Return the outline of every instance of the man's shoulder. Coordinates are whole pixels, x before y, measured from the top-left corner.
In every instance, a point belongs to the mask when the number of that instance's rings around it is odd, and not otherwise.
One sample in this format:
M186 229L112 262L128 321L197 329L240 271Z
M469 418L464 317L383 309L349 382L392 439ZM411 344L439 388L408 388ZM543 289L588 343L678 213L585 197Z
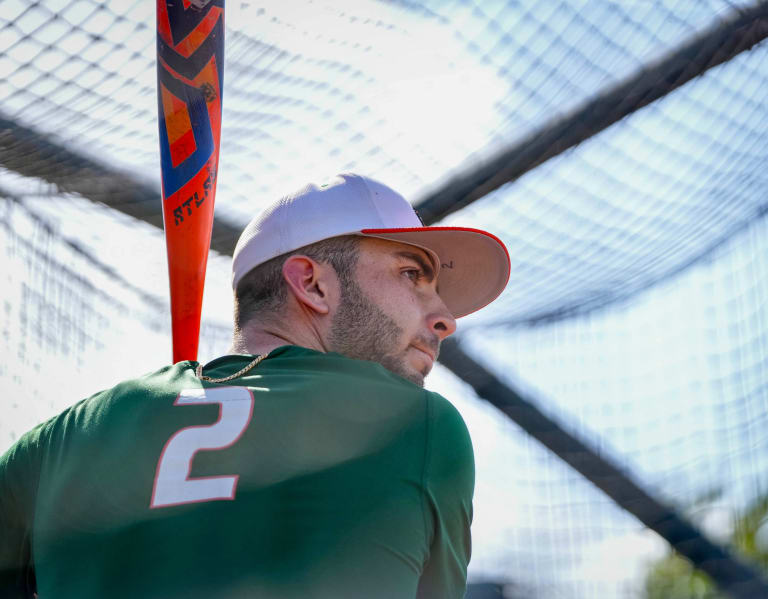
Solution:
M49 424L53 419L48 420L39 424L19 437L5 452L0 454L0 472L4 471L14 462L26 461L31 460L34 454L44 438Z
M352 358L335 352L322 352L298 346L284 346L271 353L261 366L262 372L277 374L281 372L291 373L292 376L318 380L333 387L354 385L366 388L386 386L390 391L406 394L424 394L423 389L389 370L377 362Z
M195 362L189 361L181 361L174 364L166 365L154 371L120 381L114 386L96 394L92 397L108 394L118 396L135 393L148 394L163 394L176 391L181 384L194 382L198 380L195 376Z
M442 460L448 470L457 468L460 463L469 468L474 462L474 453L470 433L463 417L453 403L436 392L428 391L429 418L431 431L430 436L434 454L438 460Z
M134 399L140 396L152 396L169 392L178 387L180 381L187 371L191 371L190 362L180 362L175 364L163 366L157 370L130 378L123 379L112 386L98 391L74 404L62 412L59 416L63 416L71 412L82 412L113 401Z
M427 402L430 415L430 418L444 425L460 426L466 428L464 420L460 412L451 401L436 391L424 389L425 398Z
M88 424L98 420L98 413L109 405L118 402L135 405L140 398L151 399L159 395L165 395L169 393L178 393L178 388L183 377L193 370L189 362L181 362L164 366L155 371L123 380L110 387L98 391L89 396L78 401L39 425L27 434L38 441L50 431L59 428L71 420L77 421L81 424Z

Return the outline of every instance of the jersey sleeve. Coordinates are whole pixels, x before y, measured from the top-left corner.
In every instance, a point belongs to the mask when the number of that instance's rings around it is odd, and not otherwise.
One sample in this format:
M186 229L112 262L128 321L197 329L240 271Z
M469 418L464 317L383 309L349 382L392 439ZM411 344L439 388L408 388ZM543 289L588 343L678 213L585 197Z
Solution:
M0 597L12 599L33 597L34 583L30 541L34 506L40 471L40 462L37 449L41 433L44 425L40 425L25 435L0 458Z
M425 479L427 505L425 516L429 519L428 526L433 532L428 557L419 582L417 599L463 599L466 589L466 574L471 552L470 526L472 519L472 502L475 472L472 446L468 430L460 414L447 400L436 394L430 393L429 404L429 427Z

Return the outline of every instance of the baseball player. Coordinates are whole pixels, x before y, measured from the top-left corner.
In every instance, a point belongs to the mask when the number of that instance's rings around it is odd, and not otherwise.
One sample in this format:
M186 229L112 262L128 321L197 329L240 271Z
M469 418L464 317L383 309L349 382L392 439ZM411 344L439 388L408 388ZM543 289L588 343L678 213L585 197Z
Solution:
M474 465L470 438L462 418L446 399L421 387L437 356L440 342L455 331L455 319L485 306L500 294L509 276L509 256L500 240L474 228L424 227L406 199L373 179L345 173L321 185L309 185L275 203L247 226L234 251L232 280L236 300L233 344L230 353L205 365L185 360L86 398L23 436L0 460L0 596L54 598L254 598L258 599L463 598L470 551Z

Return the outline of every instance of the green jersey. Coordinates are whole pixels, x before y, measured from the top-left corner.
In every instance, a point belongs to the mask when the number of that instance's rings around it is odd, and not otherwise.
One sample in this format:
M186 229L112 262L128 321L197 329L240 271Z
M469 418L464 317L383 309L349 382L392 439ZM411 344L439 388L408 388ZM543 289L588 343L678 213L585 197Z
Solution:
M0 597L26 597L35 584L40 598L252 598L256 599L463 598L470 545L474 467L470 438L462 418L448 401L405 380L377 364L285 345L239 378L223 383L202 382L195 375L196 362L181 362L94 395L27 433L0 460ZM245 367L254 356L230 356L218 358L205 367L207 377L225 377Z

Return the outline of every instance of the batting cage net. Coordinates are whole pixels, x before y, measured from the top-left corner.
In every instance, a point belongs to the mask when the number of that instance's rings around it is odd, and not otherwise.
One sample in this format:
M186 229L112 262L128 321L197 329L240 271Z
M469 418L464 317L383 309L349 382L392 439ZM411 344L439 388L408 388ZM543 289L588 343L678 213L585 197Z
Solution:
M222 143L214 233L204 300L200 361L226 353L232 325L228 258L241 227L262 207L306 182L351 169L380 179L411 198L426 222L489 229L506 243L513 263L510 284L497 303L460 321L456 342L426 383L460 408L474 440L477 471L470 596L665 598L761 596L768 556L768 73L768 3L730 0L458 2L231 2L228 7ZM159 189L154 2L5 1L0 2L0 329L4 349L0 369L0 452L32 426L85 396L164 365L171 358L167 276Z

